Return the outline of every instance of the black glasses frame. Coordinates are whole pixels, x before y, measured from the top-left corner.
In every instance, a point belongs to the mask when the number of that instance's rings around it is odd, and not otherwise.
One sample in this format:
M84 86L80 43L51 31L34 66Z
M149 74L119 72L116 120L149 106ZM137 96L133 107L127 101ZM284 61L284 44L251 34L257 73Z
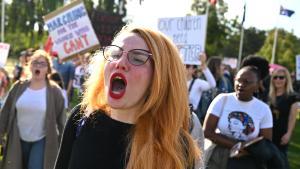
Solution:
M186 68L188 68L192 67L193 69L197 69L197 65L192 65L186 64L186 66L185 64Z
M128 61L133 65L138 66L144 65L149 59L150 57L151 59L152 53L151 55L150 51L142 49L132 49L126 52L127 54L126 56ZM101 49L103 53L103 55L106 60L110 62L119 60L121 56L122 56L125 51L124 49L116 45L110 45L106 46L102 48ZM131 53L135 51L141 51L146 52L142 54L148 58L141 64L137 64L133 62L132 61L130 58L130 53ZM105 52L107 48L109 48L110 47L115 47L119 48L121 52L119 56L118 54L118 59L112 59L110 56L106 56Z

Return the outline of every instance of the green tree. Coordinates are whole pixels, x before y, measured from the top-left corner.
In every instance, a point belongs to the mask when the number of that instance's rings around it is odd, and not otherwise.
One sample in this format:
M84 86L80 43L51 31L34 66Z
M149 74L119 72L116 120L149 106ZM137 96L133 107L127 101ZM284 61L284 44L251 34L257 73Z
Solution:
M266 32L261 30L259 30L253 27L249 27L251 28L245 29L244 36L243 52L243 56L246 56L255 54L260 50L263 45L266 38Z
M275 58L274 59L274 63L280 64L285 66L291 70L295 70L295 56L300 53L300 39L296 37L293 33L288 32L282 29L278 29L278 36L277 41ZM260 55L271 61L274 38L275 29L269 31L266 39L263 46L258 53Z
M227 34L226 38L222 43L224 44L224 48L220 49L221 56L222 55L228 57L232 57L237 58L238 56L240 40L240 22L239 24L238 19L237 17L235 18L226 22L228 22L227 26L228 26L227 30Z
M63 0L25 0L27 1L21 0L13 0L11 4L7 4L7 9L6 13L7 19L6 31L5 33L6 41L11 44L11 54L17 56L20 50L23 50L31 47L38 48L44 40L47 35L44 29L44 23L42 17L46 14L58 8L63 5Z
M43 16L63 6L64 0L12 0L11 4L6 4L6 18L7 16L5 31L5 39L7 43L11 44L11 50L10 55L17 56L20 51L31 47L38 48L44 43L47 37L47 31L44 30L44 23ZM125 6L126 4L126 0L119 0L115 1L111 0L99 0L99 4L95 10L93 0L84 0L85 5L90 17L93 13L93 11L98 10L105 11L109 13L116 13L120 14L124 17L126 14L126 10Z
M114 0L116 1L110 0L98 0L98 7L97 5L96 10L100 11L104 11L109 13L112 14L119 14L123 16L126 16L127 12L125 5L126 7L126 0Z
M208 24L207 33L206 48L206 52L211 55L215 55L238 58L239 49L240 44L241 28L242 24L238 21L238 17L229 20L225 18L225 13L227 12L228 8L227 4L222 0L218 0L218 4L214 6L210 5L209 9ZM265 32L256 29L252 27L244 30L243 50L242 57L258 52L264 42L265 38ZM191 9L197 13L195 14L204 14L206 10L207 3L210 3L206 0L194 0L194 4L193 2Z
M210 55L222 55L222 49L224 49L225 45L224 41L226 40L229 33L229 32L227 24L228 22L224 16L228 9L227 5L223 0L219 0L217 5L210 5L209 8L208 21L207 30L206 47L205 51ZM201 15L205 14L207 6L208 1L206 0L194 0L194 1L191 8L197 15Z

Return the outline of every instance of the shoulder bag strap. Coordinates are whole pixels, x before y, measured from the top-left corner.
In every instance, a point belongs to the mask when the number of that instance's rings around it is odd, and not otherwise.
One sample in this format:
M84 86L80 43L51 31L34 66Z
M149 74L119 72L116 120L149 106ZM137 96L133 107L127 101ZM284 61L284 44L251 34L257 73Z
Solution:
M221 106L220 118L222 116L224 109L224 107L227 101L228 96L226 94L225 97L223 101L222 108Z
M196 78L193 78L189 86L189 90L188 91L190 92L194 83L195 79Z

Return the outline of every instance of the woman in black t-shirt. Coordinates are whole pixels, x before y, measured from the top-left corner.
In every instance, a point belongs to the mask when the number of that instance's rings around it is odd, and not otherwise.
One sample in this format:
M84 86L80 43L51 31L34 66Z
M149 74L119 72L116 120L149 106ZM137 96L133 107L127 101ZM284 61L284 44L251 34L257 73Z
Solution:
M288 168L288 160L287 158L288 144L292 135L293 130L295 126L298 104L298 100L297 96L294 92L290 75L289 71L285 68L281 68L273 71L272 74L271 79L269 96L270 100L270 107L272 111L273 117L273 137L272 139L274 143L283 154L285 158L286 167Z
M66 125L59 154L56 163L55 169L191 169L200 158L199 151L189 132L189 119L188 96L185 75L185 69L176 46L165 35L147 28L125 26L117 35L109 46L103 47L100 52L94 54L92 72L85 85L86 89L80 107L76 107Z

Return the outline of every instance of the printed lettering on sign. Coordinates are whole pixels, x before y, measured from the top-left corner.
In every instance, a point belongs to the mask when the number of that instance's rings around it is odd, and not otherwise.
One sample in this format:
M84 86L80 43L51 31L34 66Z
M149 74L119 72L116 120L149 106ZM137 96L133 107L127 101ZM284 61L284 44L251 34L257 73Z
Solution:
M79 1L74 1L61 9L59 9L49 14L44 17L45 22L48 28L49 34L53 41L53 47L52 51L56 51L61 59L68 58L69 56L73 56L83 51L86 51L90 49L95 48L95 46L99 46L99 42L91 23L83 2Z
M173 18L162 18L158 20L158 26L157 24L158 29L170 37L177 46L179 50L184 63L187 64L192 64L199 65L200 63L199 58L199 54L204 51L205 45L206 23L206 18L205 14L200 16L192 16Z

